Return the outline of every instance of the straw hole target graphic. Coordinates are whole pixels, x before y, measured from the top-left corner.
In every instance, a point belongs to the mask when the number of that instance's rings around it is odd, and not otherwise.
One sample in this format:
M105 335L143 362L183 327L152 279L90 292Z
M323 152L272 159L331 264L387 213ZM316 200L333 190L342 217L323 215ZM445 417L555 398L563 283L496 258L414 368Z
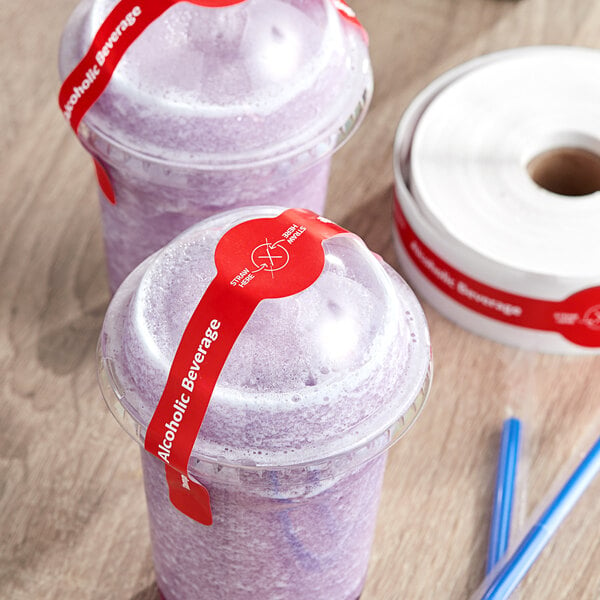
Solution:
M595 305L587 310L583 318L583 323L589 328L593 330L600 331L600 305Z
M265 243L259 245L252 251L251 258L252 262L257 269L255 272L263 270L272 273L282 270L288 265L290 257L287 249L283 246L284 240L279 240L276 242L272 243L265 239Z

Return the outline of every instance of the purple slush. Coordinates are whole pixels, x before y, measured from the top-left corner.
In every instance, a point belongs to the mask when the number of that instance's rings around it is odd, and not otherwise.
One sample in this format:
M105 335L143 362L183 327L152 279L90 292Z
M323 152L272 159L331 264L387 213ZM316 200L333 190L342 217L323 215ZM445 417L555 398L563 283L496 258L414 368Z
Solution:
M412 292L396 272L371 254L359 237L345 234L324 241L325 267L315 283L295 296L261 301L235 343L215 387L188 466L189 474L209 490L214 523L208 528L180 513L170 502L163 461L141 450L157 583L165 600L357 600L365 581L388 447L406 431L421 409L429 388L430 354L428 331L423 312ZM108 405L129 433L142 445L145 433L164 388L171 363L184 330L202 294L216 274L214 249L224 233L240 222L279 215L283 208L255 207L217 215L188 230L133 271L116 293L107 312L99 345L101 386Z
M106 169L116 196L116 205L111 205L100 191L103 226L110 284L113 291L139 262L193 224L217 212L241 206L267 204L305 207L322 214L325 206L331 154L345 142L361 122L372 96L372 72L366 43L359 28L342 18L330 0L313 0L301 3L291 0L247 0L238 5L209 9L184 2L175 5L148 27L125 53L104 93L86 114L78 132L81 143ZM75 10L65 28L60 49L60 73L64 80L87 50L93 36L117 0L83 0Z

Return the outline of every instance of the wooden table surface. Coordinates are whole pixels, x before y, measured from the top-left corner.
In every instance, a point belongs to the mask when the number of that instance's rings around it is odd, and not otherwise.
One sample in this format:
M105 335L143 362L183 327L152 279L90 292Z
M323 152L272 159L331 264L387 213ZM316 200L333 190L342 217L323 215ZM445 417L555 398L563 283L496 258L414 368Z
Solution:
M0 284L0 598L8 600L39 599L105 599L156 600L138 450L105 409L96 384L95 345L109 299L93 170L89 159L61 117L56 101L59 84L56 65L59 34L76 0L3 2L0 18L0 123L1 127ZM391 451L364 600L465 599L483 578L496 458L502 421L509 413L522 417L526 430L526 495L521 496L519 526L586 451L600 431L600 357L565 357L524 352L466 333L426 305L435 357L434 382L428 404L413 430ZM403 112L418 91L443 71L472 57L502 48L547 43L600 47L600 2L596 0L355 0L351 2L370 33L377 90L368 116L355 138L336 155L326 215L364 237L371 248L397 267L390 231L393 133ZM522 584L521 599L600 599L600 481L594 482Z

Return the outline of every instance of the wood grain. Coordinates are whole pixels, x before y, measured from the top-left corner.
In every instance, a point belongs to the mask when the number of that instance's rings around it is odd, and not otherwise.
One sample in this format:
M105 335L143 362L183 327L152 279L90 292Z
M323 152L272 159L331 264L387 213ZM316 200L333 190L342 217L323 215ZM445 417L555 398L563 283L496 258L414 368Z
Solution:
M57 107L57 49L60 32L75 0L33 1L3 4L0 14L0 162L2 189L0 208L0 595L1 599L156 600L138 451L109 415L100 398L95 375L95 343L109 298L92 164L67 127ZM526 426L527 495L519 522L546 497L554 481L567 473L600 431L600 357L563 357L529 353L497 344L464 332L427 306L435 356L434 384L428 405L413 431L391 451L368 580L362 600L465 599L483 577L494 472L501 422L508 413L519 414ZM364 126L335 159L326 215L363 236L371 247L397 268L390 233L393 135L399 119L415 94L434 77L471 57L502 48L546 43L600 46L600 3L594 0L354 0L352 4L370 33L377 91ZM600 599L600 482L596 480L524 582L520 597L535 600Z

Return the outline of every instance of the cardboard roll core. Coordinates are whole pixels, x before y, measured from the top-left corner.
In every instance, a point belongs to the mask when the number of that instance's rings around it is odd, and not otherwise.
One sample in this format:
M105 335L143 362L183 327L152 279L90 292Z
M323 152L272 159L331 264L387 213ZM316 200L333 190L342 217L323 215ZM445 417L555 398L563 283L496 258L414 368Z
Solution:
M550 150L542 153L532 159L527 166L528 173L535 183L548 191L565 196L582 196L591 194L600 190L600 156L590 151L579 148L562 147Z

